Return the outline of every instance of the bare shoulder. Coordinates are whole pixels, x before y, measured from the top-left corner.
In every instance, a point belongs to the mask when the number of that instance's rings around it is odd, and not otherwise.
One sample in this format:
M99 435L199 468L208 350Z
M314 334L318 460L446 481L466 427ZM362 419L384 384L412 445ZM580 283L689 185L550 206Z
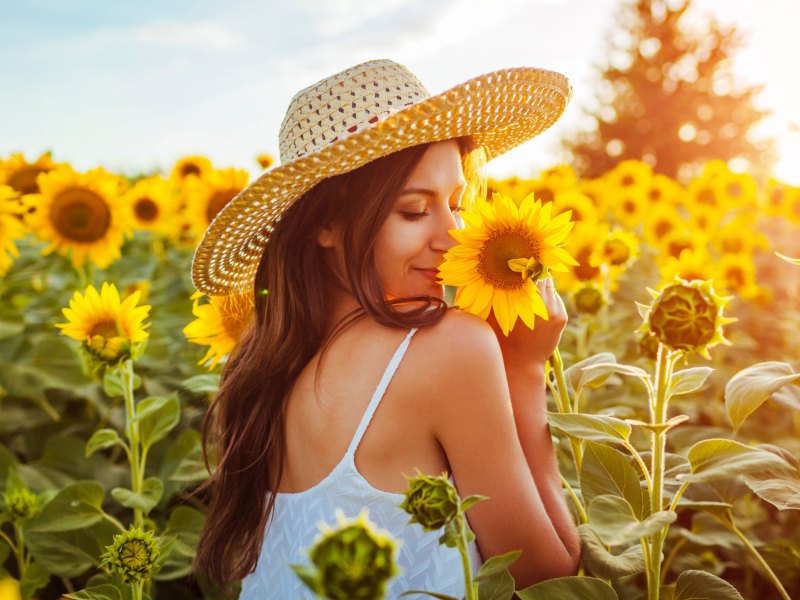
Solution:
M443 376L452 370L460 371L464 366L483 364L488 360L502 362L501 351L494 332L490 325L477 316L452 307L437 324L423 328L417 333L419 350L429 361L430 366Z

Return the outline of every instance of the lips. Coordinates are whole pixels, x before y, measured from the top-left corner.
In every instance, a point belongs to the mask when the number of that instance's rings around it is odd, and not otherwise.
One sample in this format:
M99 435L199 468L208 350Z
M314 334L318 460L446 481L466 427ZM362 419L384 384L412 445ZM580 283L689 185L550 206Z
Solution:
M438 268L415 268L418 272L429 277L434 281L438 278L439 274Z

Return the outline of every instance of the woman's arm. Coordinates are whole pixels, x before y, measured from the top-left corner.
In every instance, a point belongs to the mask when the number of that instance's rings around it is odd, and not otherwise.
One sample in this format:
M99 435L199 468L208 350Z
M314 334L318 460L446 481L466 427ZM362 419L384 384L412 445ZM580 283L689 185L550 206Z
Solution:
M545 378L543 365L531 365L527 372L522 369L506 369L515 422L521 445L541 499L566 550L575 561L575 572L577 572L581 548L576 526L567 505L562 488L562 484L548 423L544 412L546 408Z

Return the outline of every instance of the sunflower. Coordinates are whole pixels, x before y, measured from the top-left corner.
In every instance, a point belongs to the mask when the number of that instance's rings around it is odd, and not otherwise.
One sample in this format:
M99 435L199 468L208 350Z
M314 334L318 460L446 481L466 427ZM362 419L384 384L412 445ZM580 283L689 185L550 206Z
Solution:
M705 248L699 248L694 250L690 249L684 249L680 254L678 258L672 257L667 258L660 266L659 269L662 281L667 281L671 280L676 276L687 281L702 280L710 280L715 275L713 263L709 254Z
M768 215L773 216L783 216L784 202L792 192L800 192L800 188L794 188L785 183L773 178L768 178L767 182L759 191L758 199L760 208Z
M228 355L233 349L253 316L253 302L250 293L209 297L209 303L201 305L198 300L204 295L200 292L196 292L192 297L194 301L192 311L196 319L183 328L183 333L191 343L210 346L207 352L198 363L202 365L211 359L209 370L213 369L220 360Z
M0 276L5 275L13 262L12 257L19 257L19 252L14 241L25 237L27 230L21 219L23 210L18 200L19 192L7 185L0 185Z
M667 205L671 205L676 202L681 193L682 189L679 183L667 176L662 174L654 174L645 192L646 198L652 203L660 206Z
M46 256L55 251L64 256L71 254L72 265L79 269L87 259L103 269L120 257L120 250L126 236L132 237L130 208L119 195L120 179L99 167L85 173L77 173L67 166L57 168L40 176L38 180L41 190L41 194L32 194L25 197L26 202L36 207L34 212L26 215L27 224L41 240L50 243L41 253Z
M582 194L590 200L600 213L604 212L608 203L608 199L611 193L611 189L608 183L601 177L596 179L584 179L579 181L577 188Z
M800 224L800 187L792 187L787 189L784 197L782 215L786 217L792 224Z
M208 158L201 156L194 155L183 157L176 162L171 170L170 179L178 185L182 184L190 177L201 177L213 171L213 167L211 162Z
M729 254L739 254L752 255L757 248L764 250L769 249L769 243L766 237L755 229L753 220L743 215L737 215L734 219L711 233L710 242L722 255Z
M636 235L628 231L617 229L608 234L596 251L594 259L595 262L603 262L613 268L625 270L628 267L635 261L639 254L639 241Z
M679 258L682 252L687 249L693 252L706 249L708 244L707 237L699 232L690 230L687 228L667 234L658 245L662 255L665 259L674 258Z
M487 178L487 198L492 198L495 193L511 197L516 203L518 198L523 198L533 191L533 185L534 181L530 179L526 179L516 176L512 176L504 179L499 179Z
M641 192L646 191L650 187L653 175L652 168L649 164L635 159L628 159L621 162L603 176L610 186L610 187L625 190L635 189Z
M52 161L50 152L44 152L34 163L29 163L21 153L12 154L6 161L0 161L0 184L5 184L22 194L39 193L37 178L39 174L48 172L60 165Z
M620 188L612 191L609 204L619 222L624 226L628 228L633 228L643 220L647 211L650 207L645 195L645 189L638 187L633 186L625 188Z
M125 193L125 200L130 206L133 223L136 229L153 231L162 235L172 235L178 226L179 204L179 199L171 183L159 176L155 176L138 181L130 190Z
M272 155L265 153L257 155L256 159L258 163L262 169L269 169L274 163L274 159Z
M713 281L718 282L720 289L735 293L744 299L751 299L756 297L761 293L756 281L755 266L748 256L741 254L727 254L722 256L715 268L716 274Z
M678 233L686 230L687 223L677 209L673 204L657 204L648 211L645 217L644 232L644 238L648 244L655 246L659 246L668 235Z
M186 205L184 212L184 217L189 226L190 231L199 239L205 231L219 211L243 189L247 186L249 176L247 171L233 168L214 170L201 177L194 177L186 181L185 187Z
M150 324L142 325L143 320L149 315L150 305L136 306L140 296L138 290L121 301L116 285L103 282L100 293L90 284L83 294L76 291L67 308L61 310L69 322L54 324L62 333L82 343L82 348L97 361L112 365L129 358L136 359L143 349L143 343L149 336L145 330Z
M566 264L577 265L576 261L560 247L573 227L569 211L551 219L552 204L539 201L530 193L518 207L511 198L495 193L491 203L478 199L476 211L464 213L464 220L468 227L463 230L451 230L451 234L458 243L445 254L445 261L439 270L444 284L459 287L456 297L456 305L486 320L492 308L504 335L508 335L519 316L529 328L533 329L536 315L548 319L547 310L535 284L536 279L546 275L548 270L559 272L567 271Z
M572 220L577 222L582 221L595 222L599 220L599 212L592 200L576 188L569 188L557 192L553 202L554 206L553 211L556 216L567 211L572 211Z
M609 228L607 224L600 224L584 222L578 222L569 238L566 249L578 264L569 267L566 273L557 281L559 291L570 292L582 283L589 282L602 282L604 278L599 262L595 260L599 248L606 236Z

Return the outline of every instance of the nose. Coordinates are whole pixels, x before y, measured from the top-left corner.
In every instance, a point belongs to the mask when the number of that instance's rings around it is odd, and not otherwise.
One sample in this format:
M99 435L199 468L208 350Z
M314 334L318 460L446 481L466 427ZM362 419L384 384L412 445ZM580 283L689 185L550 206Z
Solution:
M448 209L444 217L438 220L435 233L431 241L431 245L432 249L443 252L447 251L457 243L448 232L449 230L462 228L463 224L460 218L455 215Z

